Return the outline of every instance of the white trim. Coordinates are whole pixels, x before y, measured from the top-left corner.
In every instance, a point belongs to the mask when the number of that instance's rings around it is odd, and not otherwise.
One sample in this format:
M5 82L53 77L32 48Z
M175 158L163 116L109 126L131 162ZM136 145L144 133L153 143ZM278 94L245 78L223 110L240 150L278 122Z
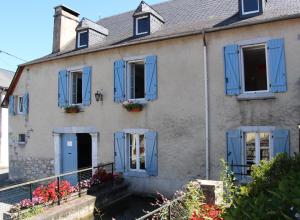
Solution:
M242 126L238 128L243 132L272 132L277 128L274 126Z
M266 42L264 43L254 44L241 46L240 51L240 61L241 65L240 66L241 70L241 74L242 90L242 94L253 94L264 93L268 93L270 90L269 74L268 59L268 55L267 46ZM267 90L247 91L245 91L245 75L244 58L244 53L243 49L245 48L260 47L260 46L264 47L265 51L266 70L267 82L266 81L267 86Z
M79 66L74 66L68 67L66 68L67 72L70 72L83 71L83 68L87 65L81 65Z
M83 45L80 45L80 38L81 34L87 33L88 32L86 29L85 31L81 31L77 32L77 48L80 48L88 46L88 43Z
M240 46L254 45L257 44L264 44L270 40L272 38L268 37L262 37L258 38L250 39L238 41L237 44Z
M146 133L149 132L149 129L139 129L133 128L131 129L123 129L122 132L127 133L144 134Z
M135 25L136 23L135 27L135 31L136 35L148 34L150 31L150 30L146 32L138 32L138 21L145 18L149 18L150 19L148 15L144 16L143 16L135 18Z
M250 14L257 13L260 11L260 0L257 0L258 5L258 9L254 11L245 12L244 9L244 0L242 0L241 3L242 11L242 15L246 15Z

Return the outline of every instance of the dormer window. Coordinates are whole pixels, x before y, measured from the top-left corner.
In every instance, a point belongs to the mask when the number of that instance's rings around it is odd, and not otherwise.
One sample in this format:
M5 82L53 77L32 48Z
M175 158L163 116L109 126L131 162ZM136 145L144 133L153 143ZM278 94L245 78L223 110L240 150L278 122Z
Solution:
M257 15L262 14L264 5L265 4L265 0L240 0L240 15L243 17L249 17Z
M150 20L149 16L144 16L140 17L137 17L136 20L136 35L148 34L150 31Z
M82 31L77 33L77 48L81 48L89 46L88 45L88 31L86 30L87 31Z

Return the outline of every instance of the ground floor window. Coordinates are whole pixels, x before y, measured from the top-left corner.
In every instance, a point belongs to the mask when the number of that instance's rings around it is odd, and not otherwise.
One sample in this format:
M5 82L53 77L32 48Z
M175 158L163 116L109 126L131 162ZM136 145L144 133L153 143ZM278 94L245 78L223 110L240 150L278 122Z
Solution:
M146 165L145 159L146 157L146 153L145 146L146 148L145 139L145 135L143 134L126 133L127 141L127 148L129 163L130 170L141 171L145 171Z

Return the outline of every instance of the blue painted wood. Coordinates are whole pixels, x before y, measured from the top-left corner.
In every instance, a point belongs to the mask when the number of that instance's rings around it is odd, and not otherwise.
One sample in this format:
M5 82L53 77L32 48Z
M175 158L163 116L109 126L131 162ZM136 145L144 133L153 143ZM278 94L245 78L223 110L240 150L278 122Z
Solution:
M287 83L285 53L284 44L284 40L282 39L272 39L267 42L268 52L268 59L269 69L270 83L271 91L274 92L286 92L287 90Z
M150 131L145 134L146 142L146 170L149 176L157 176L158 174L158 160L157 141L157 132Z
M240 49L238 45L229 45L224 47L224 53L225 73L225 91L226 95L231 95L229 96L238 95L241 93L241 87L240 76L241 76L240 69L240 59L239 53L240 55Z
M29 113L29 95L30 94L26 93L23 98L23 102L24 112L26 115Z
M273 133L273 155L271 156L275 157L277 154L282 153L288 153L286 154L290 155L290 139L289 130L285 129L276 129Z
M89 106L91 103L91 67L84 67L83 70L82 88L82 101L84 106Z
M125 170L125 133L123 132L116 132L114 135L114 141L115 163L115 168L117 172L124 172Z
M64 107L68 106L68 74L67 70L61 70L60 72L59 70L58 83L58 106L60 107Z
M227 161L229 165L229 166L233 164L234 165L242 165L242 134L241 130L237 129L238 130L231 130L227 131ZM242 173L242 167L233 167L233 170L231 170L235 173ZM240 175L236 175L236 176L239 180L241 177Z
M15 115L15 110L14 105L15 107L14 100L14 96L12 95L10 96L9 97L9 114L11 115Z
M114 102L119 103L125 101L125 62L122 60L116 60L114 64Z
M78 169L78 157L77 152L78 154L77 145L77 138L76 134L62 134L61 141L61 164L62 164L61 168L61 172L64 173L70 172L79 170ZM67 176L63 178L69 181L72 185L76 185L78 180L77 178L77 174Z
M156 100L158 95L157 74L157 56L148 56L147 58L146 56L145 66L146 84L146 97L145 95L146 100L151 101Z

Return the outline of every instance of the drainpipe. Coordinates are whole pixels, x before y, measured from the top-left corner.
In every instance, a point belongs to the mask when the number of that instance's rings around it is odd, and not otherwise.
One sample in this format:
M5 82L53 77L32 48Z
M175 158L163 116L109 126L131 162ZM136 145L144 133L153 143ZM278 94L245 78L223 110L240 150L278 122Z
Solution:
M205 147L206 165L206 178L208 181L209 177L210 170L209 151L209 108L208 103L209 105L208 98L208 81L207 62L207 43L206 38L205 31L204 29L202 33L203 39L203 57L204 75L205 93Z

